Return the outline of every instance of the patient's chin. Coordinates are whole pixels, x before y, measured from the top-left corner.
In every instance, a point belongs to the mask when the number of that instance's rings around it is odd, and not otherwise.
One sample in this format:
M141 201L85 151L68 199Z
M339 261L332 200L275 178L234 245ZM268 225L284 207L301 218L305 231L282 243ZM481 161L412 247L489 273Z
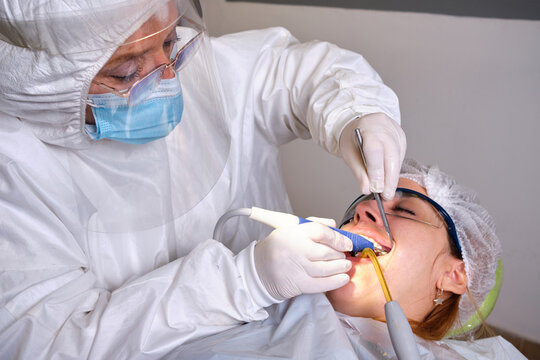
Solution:
M379 319L384 319L384 309L385 299L381 291L370 291L367 289L357 287L353 282L349 282L348 284L340 288L327 292L326 295L334 310L347 315L355 317L359 317Z

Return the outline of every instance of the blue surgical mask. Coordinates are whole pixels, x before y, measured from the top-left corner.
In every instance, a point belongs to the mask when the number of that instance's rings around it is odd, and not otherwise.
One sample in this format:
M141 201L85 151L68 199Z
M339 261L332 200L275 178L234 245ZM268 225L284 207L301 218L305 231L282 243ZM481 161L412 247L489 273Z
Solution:
M121 142L133 144L143 144L167 136L181 120L183 109L183 102L182 91L178 76L171 79L162 79L158 86L147 99L135 106L129 106L126 99L111 93L99 94L88 94L88 100L95 106L91 106L95 121L95 125L86 125L85 129L91 138L97 140L105 138Z

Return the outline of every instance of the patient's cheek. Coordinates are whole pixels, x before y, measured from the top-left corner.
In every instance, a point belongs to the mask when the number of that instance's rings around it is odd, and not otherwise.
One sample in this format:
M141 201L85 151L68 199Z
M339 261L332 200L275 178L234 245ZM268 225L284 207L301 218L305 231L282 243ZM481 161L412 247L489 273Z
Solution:
M355 304L350 300L354 300L354 285L350 282L343 287L327 292L326 295L335 310L345 314L352 315L353 309L350 308Z
M328 299L332 306L333 306L334 310L342 312L339 309L339 296L336 296L336 290L332 290L334 291L327 292L326 295Z

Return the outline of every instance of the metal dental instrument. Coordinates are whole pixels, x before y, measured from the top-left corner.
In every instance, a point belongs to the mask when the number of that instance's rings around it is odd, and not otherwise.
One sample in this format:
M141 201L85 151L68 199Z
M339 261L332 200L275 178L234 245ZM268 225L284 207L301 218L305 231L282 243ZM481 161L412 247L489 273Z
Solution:
M381 200L380 193L373 192L382 220L390 241L391 247L393 247L394 243L390 233L390 230L386 214ZM366 159L364 153L362 145L362 138L359 129L355 129L356 138L358 147L365 167L367 172Z

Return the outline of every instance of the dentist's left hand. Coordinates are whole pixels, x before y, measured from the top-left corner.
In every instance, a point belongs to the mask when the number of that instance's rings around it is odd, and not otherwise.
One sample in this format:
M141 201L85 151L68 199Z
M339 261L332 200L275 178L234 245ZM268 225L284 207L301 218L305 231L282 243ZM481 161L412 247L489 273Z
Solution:
M346 260L343 252L352 250L352 244L351 240L321 224L314 222L290 227L276 229L266 238L255 245L254 256L255 267L260 280L270 295L277 300L282 300L309 293L318 293L332 290L343 286L348 283L349 279L347 272L352 265L350 261ZM314 220L324 222L319 219Z

